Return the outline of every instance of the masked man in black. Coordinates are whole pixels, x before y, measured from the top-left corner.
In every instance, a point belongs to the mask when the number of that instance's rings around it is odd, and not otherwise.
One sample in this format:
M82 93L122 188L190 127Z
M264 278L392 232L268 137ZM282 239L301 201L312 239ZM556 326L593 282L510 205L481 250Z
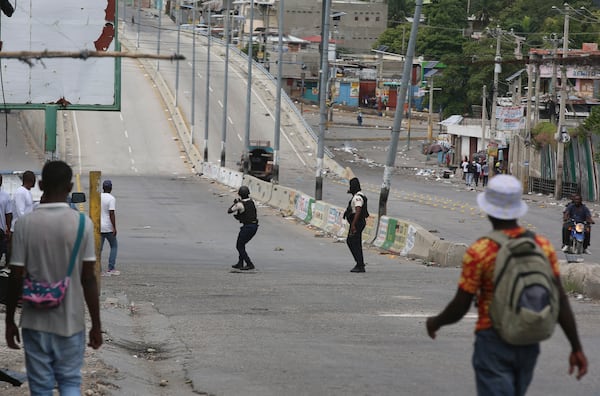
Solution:
M241 197L235 199L233 205L228 209L228 213L233 215L242 225L239 232L236 245L239 255L238 263L231 267L238 270L251 270L256 269L246 251L245 245L253 238L256 233L258 228L257 211L254 202L249 196L250 192L248 186L241 186L237 194Z
M355 177L350 180L350 186L348 193L353 195L343 216L350 224L347 240L347 244L354 258L356 265L351 271L357 273L365 273L365 267L362 248L362 233L366 225L366 218L369 216L367 208L367 198L361 191L359 179Z

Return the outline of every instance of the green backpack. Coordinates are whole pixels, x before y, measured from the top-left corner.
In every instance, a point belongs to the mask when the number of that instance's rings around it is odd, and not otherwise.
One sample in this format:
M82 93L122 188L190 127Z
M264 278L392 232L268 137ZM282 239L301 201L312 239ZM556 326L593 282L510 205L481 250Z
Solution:
M551 337L558 319L560 299L558 283L549 260L534 239L535 235L531 231L527 231L519 237L511 238L501 231L493 231L487 237L500 245L496 260L494 274L494 290L489 312L493 327L504 341L513 345L528 345L537 343Z

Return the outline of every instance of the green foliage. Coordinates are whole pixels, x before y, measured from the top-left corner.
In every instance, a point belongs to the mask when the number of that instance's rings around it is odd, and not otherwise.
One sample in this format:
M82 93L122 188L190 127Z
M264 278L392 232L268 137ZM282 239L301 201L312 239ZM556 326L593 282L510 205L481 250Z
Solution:
M258 55L261 48L260 44L256 43L253 43L252 48L252 57L254 61L259 62L261 59L258 58ZM247 55L249 51L249 46L250 45L246 44L247 45L240 50Z
M419 27L415 56L422 56L427 60L439 60L448 66L442 73L435 76L435 86L443 89L435 95L436 106L439 102L444 110L444 115L470 113L472 105L482 103L482 87L486 84L488 93L488 106L491 101L494 73L493 61L495 56L496 38L492 33L496 27L525 39L522 45L521 54L526 55L530 48L552 48L553 43L545 38L555 34L560 40L563 31L564 15L564 0L470 0L468 12L464 0L432 0L431 4L423 6L422 12L425 19ZM391 53L406 53L412 24L405 22L405 17L413 17L415 0L388 0L388 11L389 27L379 38L374 47L387 44ZM592 7L590 0L569 0L569 6L585 14L575 14L570 20L569 48L580 48L583 42L600 42L600 28L598 23L592 23L582 15L592 16L579 9L582 5L595 14L595 19L600 19L600 11ZM521 64L505 63L499 76L498 96L504 96L508 89L505 78L525 67ZM507 33L502 39L501 55L504 62L515 58L515 37ZM483 37L476 40L464 34L471 25L475 31L484 32ZM466 18L473 16L474 20L469 23ZM523 86L528 82L524 73Z
M535 126L532 130L532 140L534 144L538 147L543 147L547 145L551 145L555 147L557 143L555 139L555 135L557 131L557 127L555 124L548 122L541 122Z

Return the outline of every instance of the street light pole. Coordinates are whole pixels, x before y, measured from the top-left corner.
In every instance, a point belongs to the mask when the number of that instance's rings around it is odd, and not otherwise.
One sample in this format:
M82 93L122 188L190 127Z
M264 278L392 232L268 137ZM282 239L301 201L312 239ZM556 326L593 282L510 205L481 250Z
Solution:
M416 0L415 11L411 29L408 47L404 62L403 72L398 103L396 105L394 121L392 129L390 146L384 171L382 187L380 192L378 213L380 217L387 213L387 202L389 195L391 183L391 175L394 167L403 115L404 102L406 99L407 88L412 74L412 64L414 56L418 27L421 15L421 11L423 4L423 0Z
M331 0L323 0L323 13L321 35L321 63L319 89L320 117L317 156L316 184L315 191L315 200L322 200L323 174L324 144L326 124L327 124L327 90L329 69L328 66L329 44L329 22L331 11Z
M274 146L273 167L272 180L275 184L279 184L279 160L280 138L280 119L282 91L283 53L283 26L284 4L284 0L280 0L278 11L278 60L277 83L276 108L275 115Z
M212 5L209 1L208 6L207 35L206 79L205 96L206 94L205 103L205 112L204 135L204 141L203 158L204 162L208 162L208 149L209 127L210 105L210 71L211 43L212 39L211 24L211 9Z
M178 14L177 21L178 19L177 28L177 53L180 54L180 47L181 25L181 17L182 11L181 4L181 0L177 3L178 10ZM176 66L175 87L175 107L177 107L178 103L179 81L180 74L179 76L180 69L179 64L181 62L176 62Z
M243 159L243 168L244 174L248 173L250 169L249 155L251 120L251 109L252 87L252 77L253 55L253 41L254 19L254 0L250 0L250 21L248 47L247 89L246 100L246 110L244 148Z
M226 48L225 53L224 84L223 112L222 125L222 140L221 145L220 166L225 167L226 151L227 121L228 86L229 59L230 23L230 3L231 2L227 1L226 13L225 18L225 44Z
M196 84L195 85L196 75L196 34L194 30L192 32L193 36L192 51L192 86L191 109L191 116L190 139L190 144L193 145L194 143L195 115L195 100L196 94L195 90ZM193 15L193 24L195 28L196 21L196 10L197 6L194 2Z
M498 85L499 75L502 69L501 63L502 59L501 54L501 39L503 32L498 26L496 30L497 36L495 62L494 73L493 86L492 99L490 121L490 139L495 139L496 135L497 120L496 116L496 112L498 93Z
M568 86L566 64L563 59L561 66L561 93L559 109L559 120L557 128L557 149L556 172L555 199L562 199L563 170L564 164L564 147L563 132L566 132L565 120L566 100L568 94L567 89L567 84ZM568 57L569 15L568 4L565 2L565 13L563 39L562 58Z

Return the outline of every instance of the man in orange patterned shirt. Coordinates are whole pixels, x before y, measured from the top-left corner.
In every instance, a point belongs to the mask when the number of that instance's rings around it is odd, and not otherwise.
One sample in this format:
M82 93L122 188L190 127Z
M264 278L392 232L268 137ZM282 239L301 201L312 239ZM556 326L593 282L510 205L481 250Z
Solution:
M474 296L478 298L478 318L475 329L476 338L472 362L475 371L478 395L524 395L532 379L536 361L540 351L539 343L521 346L511 345L502 340L494 329L488 313L494 290L493 278L496 257L500 247L496 242L484 237L472 244L465 253L457 291L455 297L439 315L428 318L426 322L427 333L434 340L437 332L442 326L458 322L468 311ZM485 191L477 196L477 200L481 210L487 213L494 230L500 230L510 237L518 237L527 230L518 225L517 219L523 216L527 210L527 206L522 199L522 186L518 179L508 175L499 175L491 179ZM579 379L586 374L588 364L579 339L574 316L560 280L560 273L556 253L550 242L544 236L536 235L534 239L548 257L559 286L560 296L560 310L558 322L570 342L572 350L569 359L569 375L577 368L576 378Z

